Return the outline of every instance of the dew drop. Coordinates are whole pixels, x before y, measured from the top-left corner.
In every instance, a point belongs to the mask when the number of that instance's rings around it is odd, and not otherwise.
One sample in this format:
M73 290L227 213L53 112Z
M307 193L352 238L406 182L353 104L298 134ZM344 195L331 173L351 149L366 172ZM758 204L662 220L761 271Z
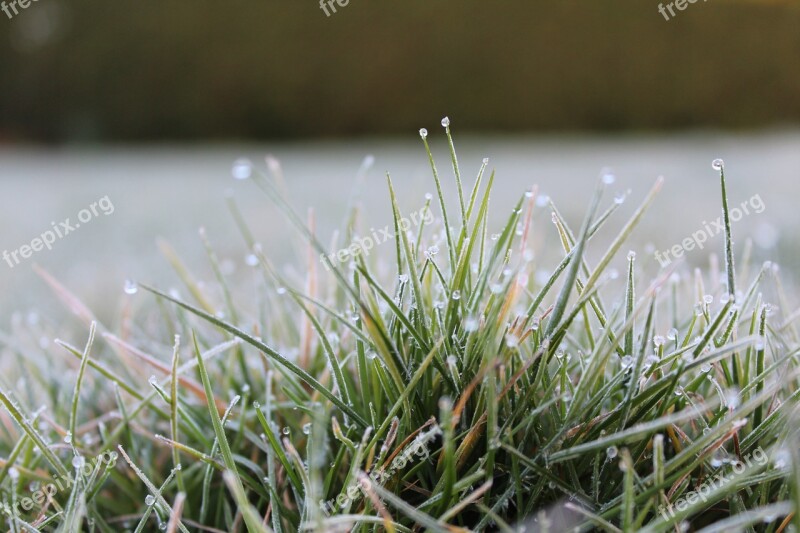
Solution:
M603 183L608 185L612 184L616 181L616 177L610 169L603 169L602 174L602 179Z
M654 344L657 348L664 345L666 341L665 337L661 336L656 336L652 339Z
M672 340L676 340L678 336L679 332L676 328L673 328L668 331L667 335L667 339Z
M307 423L303 425L302 430L305 435L310 435L311 431L312 424L311 423Z
M606 454L608 458L609 459L613 459L617 457L618 455L618 449L616 446L612 446L608 448L607 447Z
M407 283L409 279L409 276L406 274L402 274L398 276L398 282L401 283Z
M79 455L75 455L72 460L72 464L74 468L78 469L82 468L85 464L86 463L85 458Z
M233 162L233 166L231 168L231 173L235 179L240 180L245 180L250 177L253 173L253 162L248 159L242 158Z
M755 342L754 346L757 351L761 351L765 349L765 338L762 336L758 336Z
M67 444L71 444L73 439L72 433L71 432L67 432L67 433L63 439L63 442Z
M714 159L712 162L712 168L715 170L720 171L724 169L724 162L723 160L718 158L719 159Z
M126 280L124 286L124 292L127 294L132 295L137 293L138 292L138 288L137 283L131 280Z
M484 165L488 165L489 162L489 158L483 158L483 160L482 161Z
M728 408L732 410L736 409L741 403L741 398L738 389L728 389L725 393L725 401Z
M460 300L461 296L461 295L460 291L457 290L452 292L451 297L454 300Z
M428 134L428 133L427 129L423 128L422 127L419 131L419 133L422 139L423 139L427 138Z
M449 117L444 117L441 121L441 125L446 128L450 126L450 121Z
M636 252L634 251L629 251L628 255L627 257L629 261L635 261L636 257Z
M156 500L154 496L152 495L147 495L145 498L145 505L147 505L149 507L154 505Z
M621 364L623 369L627 369L633 366L634 358L630 355L625 355L625 356L621 358L620 362Z
M289 435L291 430L289 430L291 429L287 426L282 429L282 433L285 435Z
M440 251L438 247L434 245L428 248L425 253L427 258L431 259L432 257L436 256L439 252Z
M235 179L240 180L244 180L250 178L252 174L253 166L252 162L249 159L243 158L235 160L232 166L232 175Z

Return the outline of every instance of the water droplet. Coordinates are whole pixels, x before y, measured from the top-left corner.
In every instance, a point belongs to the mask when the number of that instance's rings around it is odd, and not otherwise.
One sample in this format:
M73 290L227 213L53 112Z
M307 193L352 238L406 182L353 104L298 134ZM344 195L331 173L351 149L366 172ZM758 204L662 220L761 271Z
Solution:
M310 435L311 431L312 424L310 423L305 423L302 428L302 432L306 435Z
M449 117L444 117L441 121L441 125L446 128L450 126L450 121Z
M423 128L422 127L419 131L419 133L422 139L423 139L427 138L428 134L428 133L427 129Z
M403 283L407 283L409 279L409 276L406 274L402 274L398 276L398 282L402 284Z
M370 351L366 353L366 355L367 359L372 360L373 360L377 357L377 353L373 351Z
M623 369L627 369L633 366L634 360L634 358L630 355L626 355L620 359L620 362Z
M484 165L487 165L489 162L489 158L483 158L482 162L483 162Z
M755 342L754 346L757 351L761 351L765 349L765 338L762 336L758 336Z
M667 334L667 338L670 340L676 340L678 336L679 332L676 328L673 328L669 330Z
M648 355L645 360L645 364L649 367L650 367L656 364L660 361L659 357L655 355Z
M75 455L72 460L72 464L74 468L78 469L82 468L85 464L86 463L85 458L79 455Z
M712 162L712 168L715 170L720 171L724 169L724 161L721 159L714 159Z
M438 246L435 246L435 245L428 248L425 253L427 258L431 259L432 258L438 254L440 250L439 250Z
M712 368L711 365L706 363L707 364L703 364L700 368L700 370L702 373L706 373L710 372L711 368Z
M138 292L138 288L137 283L131 280L126 280L124 284L124 292L127 294L132 295L137 293Z
M529 190L525 192L524 195L527 198L532 198L533 196L533 191Z
M774 464L775 468L782 470L788 468L791 463L791 454L788 450L784 449L779 449L776 453L774 457Z
M601 171L602 175L602 182L608 185L612 184L616 181L616 177L612 171L611 170L611 169L606 168Z
M636 252L634 251L629 251L628 255L627 257L629 261L635 261L636 257Z
M622 193L621 193L617 195L616 195L614 199L615 204L620 205L624 203L626 199L626 195Z
M20 475L20 474L19 470L15 467L11 467L8 472L8 474L11 479L15 481L19 479Z
M250 178L252 174L253 166L252 162L249 159L243 158L235 160L232 166L232 176L238 180L242 180Z
M154 505L156 501L156 498L152 495L147 495L145 498L145 504L149 507Z
M741 401L739 390L734 388L735 389L729 389L725 391L725 399L726 405L729 409L734 410L740 405Z
M608 459L613 459L617 457L618 455L618 449L616 446L612 446L608 448L607 448L606 452Z
M519 339L517 336L513 335L508 335L506 339L506 346L510 348L515 348L519 346Z
M478 330L479 326L479 321L474 317L468 317L465 322L464 328L466 332L473 332Z
M291 431L289 427L287 426L282 429L282 433L285 435L289 435Z
M712 304L714 300L714 297L711 295L705 295L703 298L703 302L706 304Z
M456 356L452 355L451 355L447 357L446 361L449 366L456 366L458 361Z
M63 442L67 444L71 444L72 443L72 439L73 437L71 432L67 432L67 433L63 439Z
M652 339L654 344L657 348L662 346L665 344L666 340L663 336L656 336Z
M460 300L461 296L461 295L460 291L457 290L452 292L451 297L454 300Z

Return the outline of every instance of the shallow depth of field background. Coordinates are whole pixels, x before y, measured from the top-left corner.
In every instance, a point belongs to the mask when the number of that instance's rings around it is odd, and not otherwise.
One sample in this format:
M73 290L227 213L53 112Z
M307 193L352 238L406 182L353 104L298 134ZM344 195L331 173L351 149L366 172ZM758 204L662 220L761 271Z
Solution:
M715 156L726 159L732 206L760 194L767 209L734 225L737 242L753 237L757 259L775 258L791 276L798 266L800 164L800 5L793 1L742 0L697 2L666 22L652 0L539 2L417 1L389 4L354 0L329 18L312 2L243 1L151 3L41 0L11 20L0 16L0 251L15 249L107 194L116 212L98 218L13 269L0 262L0 323L43 315L52 320L62 315L31 265L40 264L101 314L116 312L123 298L123 280L134 277L166 288L178 284L154 242L159 235L170 241L200 279L212 279L196 229L203 225L229 268L245 285L252 275L244 260L246 252L224 203L227 191L233 192L265 249L279 264L298 265L300 238L252 184L231 179L231 162L244 155L263 168L267 153L280 159L294 205L301 213L314 206L322 239L327 242L356 194L371 227L389 224L385 171L396 180L405 211L418 210L434 182L416 130L427 127L443 180L455 190L440 118L450 116L466 184L470 185L483 157L497 173L492 208L497 225L525 189L537 184L578 227L599 169L610 166L618 177L608 198L631 189L617 228L660 174L668 180L657 203L634 237L643 268L657 269L651 248L666 250L720 215L718 177L709 164ZM548 212L541 210L536 226L538 245L552 254L559 251ZM361 187L354 188L359 168L368 154L376 158ZM688 253L686 266L707 265L708 251ZM394 253L391 244L373 250L374 257ZM723 242L718 236L707 245L719 252Z

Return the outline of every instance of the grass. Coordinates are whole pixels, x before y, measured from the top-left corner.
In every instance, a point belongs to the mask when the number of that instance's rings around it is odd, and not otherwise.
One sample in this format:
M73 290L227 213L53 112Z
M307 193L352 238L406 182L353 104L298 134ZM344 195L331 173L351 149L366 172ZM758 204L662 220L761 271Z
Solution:
M552 202L543 209L534 189L522 195L497 233L490 232L489 200L494 178L483 164L471 189L465 187L448 122L444 122L458 198L447 198L424 132L423 139L436 185L440 215L434 225L397 233L398 239L342 265L318 265L319 258L363 235L356 207L347 215L339 244L324 245L315 234L313 216L306 221L291 209L278 174L254 172L251 180L286 217L303 240L308 263L303 274L285 273L270 261L233 201L228 202L258 276L244 293L245 280L228 278L207 235L201 234L216 283L202 285L166 242L160 247L187 288L188 298L144 284L125 286L131 301L113 332L49 273L38 271L86 332L84 350L60 340L52 347L35 341L44 326L33 324L3 335L6 366L15 366L0 378L1 488L10 531L433 531L661 531L789 531L800 526L800 463L797 456L798 338L793 320L765 302L770 294L787 310L791 301L772 265L753 267L748 246L737 258L728 221L724 168L719 168L726 233L725 274L715 266L689 273L679 264L648 278L630 252L625 276L617 279L611 266L662 187L659 179L628 220L619 222L620 201L606 201L609 175L598 180L585 218L576 232ZM540 279L542 250L530 249L535 232L552 232L561 247L562 260ZM396 231L404 212L388 175L388 201ZM100 452L119 459L116 465L76 474ZM596 250L595 235L618 224L609 248ZM552 216L553 226L539 224L539 213Z

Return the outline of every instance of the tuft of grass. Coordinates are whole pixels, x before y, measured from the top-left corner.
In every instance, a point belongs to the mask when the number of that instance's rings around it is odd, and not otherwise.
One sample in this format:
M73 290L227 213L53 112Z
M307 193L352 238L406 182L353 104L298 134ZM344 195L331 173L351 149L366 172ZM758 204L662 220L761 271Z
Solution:
M387 202L397 240L345 264L314 266L315 257L333 252L289 203L279 175L256 171L251 179L294 228L311 262L302 276L277 269L232 199L227 200L257 276L229 279L206 233L200 232L209 265L191 265L194 272L206 270L216 283L200 283L169 243L158 244L188 292L187 297L143 283L120 324L107 328L54 275L38 270L68 310L90 330L84 351L60 341L55 348L29 341L54 332L18 330L3 336L5 359L15 361L14 371L1 377L0 496L12 513L6 519L10 531L356 531L611 531L740 530L778 533L799 525L800 464L797 455L798 343L792 322L800 313L782 314L764 301L794 302L770 264L753 270L747 251L736 279L724 168L720 165L727 279L720 282L712 266L689 275L681 264L661 272L629 253L623 278L617 280L612 267L662 187L659 179L627 221L618 222L621 203L607 200L608 174L599 179L577 234L553 203L535 202L536 189L523 193L497 229L488 215L494 176L483 162L468 196L448 121L443 121L458 194L451 203L426 135L421 136L437 191L438 216L433 224L406 232L403 213L433 204L430 197L405 204L387 174ZM118 449L124 461L85 477L78 466L97 454ZM344 219L339 246L348 247L362 232L357 205ZM533 249L542 232L552 232L562 249ZM29 507L38 490L60 483L51 498ZM597 248L596 235L619 227L608 248ZM553 266L544 262L546 252L561 255ZM555 229L538 223L551 214ZM79 337L81 328L59 333Z

